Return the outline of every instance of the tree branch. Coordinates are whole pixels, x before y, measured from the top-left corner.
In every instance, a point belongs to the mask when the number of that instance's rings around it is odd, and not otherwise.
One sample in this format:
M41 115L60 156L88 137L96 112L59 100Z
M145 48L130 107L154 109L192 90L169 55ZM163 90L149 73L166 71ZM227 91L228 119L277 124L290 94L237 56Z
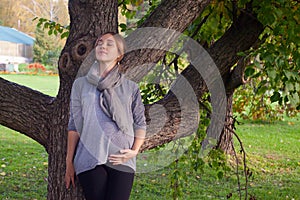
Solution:
M215 63L219 69L223 80L227 80L229 77L230 68L241 58L236 53L248 50L251 46L255 44L260 34L263 30L262 24L255 18L251 15L242 13L237 19L236 24L232 24L232 25L219 40L214 43L208 50ZM167 116L166 123L160 131L156 129L152 132L148 132L149 136L146 140L142 150L150 149L168 142L172 141L180 124L181 118L181 110L175 95L170 91L162 100L152 105L146 106L146 112L148 112L151 106L158 104L163 105L166 109ZM189 82L193 89L199 100L204 93L207 92L207 88L203 79L196 69L191 64L181 73ZM192 118L191 125L186 127L186 132L191 134L194 132L190 128L196 120Z
M41 93L24 86L19 85L15 83L10 82L2 78L0 78L0 119L0 124L20 132L37 141L47 149L47 140L49 127L49 123L45 119L50 116L51 116L52 102L54 98Z
M170 1L164 0L138 28L153 27L169 29L178 31L180 33L184 31L201 13L204 9L210 2L210 0L180 0ZM124 71L127 71L128 77L134 81L139 82L148 72L147 70L141 71L140 65L147 63L156 63L164 57L166 51L160 50L146 49L142 49L132 52L125 56L122 62L124 66ZM171 44L176 38L169 34L169 43ZM180 12L182 14L177 14Z
M241 85L245 84L247 82L244 79L244 71L247 63L246 62L245 58L244 57L240 59L235 67L231 72L230 74L230 78L227 80L226 85L226 91L227 93L231 93L237 88Z

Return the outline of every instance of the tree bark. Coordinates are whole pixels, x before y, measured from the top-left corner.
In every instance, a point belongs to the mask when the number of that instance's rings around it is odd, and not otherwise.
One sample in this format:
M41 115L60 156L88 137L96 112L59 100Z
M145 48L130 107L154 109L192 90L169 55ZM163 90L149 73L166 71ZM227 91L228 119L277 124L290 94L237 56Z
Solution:
M118 1L106 0L75 0L69 1L70 25L70 33L60 57L59 62L59 66L60 86L58 94L54 102L53 117L49 122L52 126L49 132L48 149L49 156L48 163L48 192L47 199L59 200L72 199L72 200L83 199L83 197L81 189L77 182L77 187L70 190L66 190L64 182L66 146L67 142L67 126L69 114L69 100L72 84L76 76L77 72L85 58L87 57L94 47L94 43L98 36L105 32L116 32L118 27L118 22L117 18L118 14Z
M224 127L220 136L220 140L218 141L217 148L221 149L223 152L229 155L231 155L233 152L233 134L230 130L231 130L235 130L233 129L234 125L234 122L232 108L233 93L229 93L228 95L227 93L227 102L226 115L225 120ZM231 129L227 129L226 127L230 128Z
M163 28L168 29L174 30L180 33L184 31L189 25L192 22L200 15L203 10L210 2L210 0L187 0L178 0L170 1L164 0L138 28L151 27ZM148 70L142 70L139 66L146 63L157 63L165 55L165 51L160 50L146 49L141 49L133 52L128 55L123 59L122 63L125 67L127 71L127 74L130 74L129 78L137 82L139 82L148 72ZM173 40L177 39L173 35L169 35L169 39L170 38L174 37ZM169 43L172 43L172 39L170 39Z
M227 88L233 84L238 88L238 85L233 77L230 76L231 72L231 68L240 58L236 53L248 50L252 45L256 43L260 34L263 30L262 24L253 16L249 13L242 13L231 27L226 31L224 35L207 50L217 66L220 72L224 82ZM165 98L157 103L163 105L167 111L167 115L166 124L156 136L148 137L142 149L150 149L168 142L172 141L176 135L176 131L180 123L181 110L179 108L175 94L170 93L165 96ZM196 94L198 99L200 99L204 93L208 91L204 80L195 68L191 65L181 73L189 82ZM186 124L187 128L193 126L194 122L192 119L189 124ZM151 106L151 105L146 107L146 113ZM148 131L147 134L154 135L154 134ZM193 133L193 130L187 132ZM231 104L227 105L231 107ZM174 127L171 130L170 127Z
M226 85L227 106L226 111L225 124L219 139L217 146L217 148L221 149L223 152L229 155L233 155L234 153L233 135L232 131L236 130L235 129L235 119L233 115L232 104L233 106L233 97L235 90L235 89L244 84L245 84L244 75L244 71L247 63L246 62L244 58L241 58L234 69L230 71L230 75L225 84L227 84Z
M52 115L50 111L53 107L53 102L54 98L43 94L30 88L13 83L1 78L0 79L0 124L22 133L38 142L48 149L47 132L51 129L47 122L47 118Z

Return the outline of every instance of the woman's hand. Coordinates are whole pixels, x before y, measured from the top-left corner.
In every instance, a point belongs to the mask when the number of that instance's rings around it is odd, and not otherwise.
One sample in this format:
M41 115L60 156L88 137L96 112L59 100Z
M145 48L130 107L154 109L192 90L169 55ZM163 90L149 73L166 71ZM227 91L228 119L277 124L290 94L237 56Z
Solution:
M72 185L75 189L75 173L74 166L72 161L67 162L69 161L67 161L66 166L65 180L66 188L69 189L70 185L71 182L72 184Z
M132 158L136 157L138 153L138 150L126 149L122 150L120 150L120 153L122 154L118 154L110 155L108 159L110 163L114 164L112 165L117 165L125 163Z

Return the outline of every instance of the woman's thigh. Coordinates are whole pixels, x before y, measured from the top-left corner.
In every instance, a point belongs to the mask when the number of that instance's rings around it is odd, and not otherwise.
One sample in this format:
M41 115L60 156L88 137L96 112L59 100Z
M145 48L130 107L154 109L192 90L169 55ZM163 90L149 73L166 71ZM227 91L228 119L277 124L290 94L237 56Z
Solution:
M104 200L106 195L108 179L108 175L106 169L103 165L99 165L94 168L94 169L81 173L78 175L79 181L83 189L84 197L85 195L86 200Z
M106 200L127 200L129 199L133 183L134 177L134 172L128 172L128 170L124 171L122 170L118 170L105 166L107 169L108 175L107 196Z

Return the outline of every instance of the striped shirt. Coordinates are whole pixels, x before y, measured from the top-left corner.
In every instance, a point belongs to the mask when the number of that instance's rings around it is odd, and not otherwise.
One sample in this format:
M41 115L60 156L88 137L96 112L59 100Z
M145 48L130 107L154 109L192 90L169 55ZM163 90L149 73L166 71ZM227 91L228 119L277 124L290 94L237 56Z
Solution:
M115 91L125 108L127 117L130 124L132 124L131 129L125 133L121 131L113 120L105 114L99 105L99 97L100 92L95 85L90 84L85 77L80 77L74 81L71 94L70 111L68 130L78 131L80 138L78 142L74 159L74 166L77 175L85 171L92 169L98 165L105 164L111 165L108 161L108 156L112 154L119 154L120 149L131 149L134 142L134 134L135 130L140 129L146 130L146 125L144 112L145 110L139 89L136 83L125 78L121 85L115 89ZM123 164L135 171L136 169L136 157Z

